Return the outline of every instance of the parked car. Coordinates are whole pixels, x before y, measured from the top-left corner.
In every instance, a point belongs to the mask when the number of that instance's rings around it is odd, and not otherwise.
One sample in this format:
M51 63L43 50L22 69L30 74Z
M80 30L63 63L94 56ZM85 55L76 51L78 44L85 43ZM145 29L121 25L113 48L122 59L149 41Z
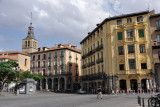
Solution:
M85 91L81 89L77 90L77 93L80 94L86 94L86 91Z

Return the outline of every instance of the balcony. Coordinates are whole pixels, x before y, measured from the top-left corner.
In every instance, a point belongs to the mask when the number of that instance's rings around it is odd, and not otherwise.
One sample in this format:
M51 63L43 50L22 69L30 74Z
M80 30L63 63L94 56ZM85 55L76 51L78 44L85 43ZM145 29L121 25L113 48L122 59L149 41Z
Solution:
M84 55L83 54L82 59L85 59L87 56L88 55Z
M72 58L71 54L69 57L70 58Z
M49 73L44 73L43 76L49 76Z
M37 68L40 68L40 66L37 66Z
M131 42L135 41L135 38L133 37L127 37L126 40L126 42Z
M54 58L57 58L57 55L55 55Z
M86 68L86 65L82 65L82 69Z
M103 49L103 44L102 44L96 48L96 51L101 51L99 50Z
M35 68L33 65L31 68Z
M35 61L35 58L33 58L32 61Z
M48 59L51 59L51 56L49 56Z
M42 60L46 60L46 57L43 57Z
M40 58L37 58L37 60L40 60Z
M48 67L51 67L51 65L48 65Z
M44 68L47 66L45 65L41 66Z
M72 72L69 71L68 73L67 71L67 75L72 75Z
M105 79L107 75L103 72L99 72L99 73L90 74L88 75L82 76L82 81L90 81L100 79Z
M61 62L60 66L64 66L63 62L62 64Z

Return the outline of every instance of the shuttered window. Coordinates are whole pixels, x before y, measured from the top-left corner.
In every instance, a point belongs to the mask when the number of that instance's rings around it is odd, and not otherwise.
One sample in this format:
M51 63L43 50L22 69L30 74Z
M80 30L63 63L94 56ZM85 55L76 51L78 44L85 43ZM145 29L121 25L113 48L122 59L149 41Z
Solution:
M123 37L122 32L118 32L118 40L123 40Z
M138 30L139 34L139 37L142 38L144 37L144 31L145 30L142 29Z

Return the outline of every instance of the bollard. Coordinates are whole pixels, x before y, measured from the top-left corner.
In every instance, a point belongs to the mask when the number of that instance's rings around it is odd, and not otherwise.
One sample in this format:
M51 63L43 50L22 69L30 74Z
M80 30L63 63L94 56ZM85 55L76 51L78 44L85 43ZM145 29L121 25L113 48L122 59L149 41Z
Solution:
M139 103L139 96L137 97L138 101L138 105Z
M148 107L150 107L150 102L148 98Z
M139 99L140 102L139 103L140 107L141 105L141 96Z
M142 107L145 107L144 100L144 98L142 98Z

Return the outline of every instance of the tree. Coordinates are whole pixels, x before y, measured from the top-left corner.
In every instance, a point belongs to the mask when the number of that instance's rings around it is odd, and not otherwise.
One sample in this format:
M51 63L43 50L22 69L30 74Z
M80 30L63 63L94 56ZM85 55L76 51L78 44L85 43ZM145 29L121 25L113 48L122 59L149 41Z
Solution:
M18 67L18 63L16 61L10 60L9 61L0 63L0 81L3 87L4 82L6 82L13 81L16 77L17 76L16 69Z
M43 77L41 75L37 74L31 74L30 71L25 71L20 74L20 79L21 81L26 78L32 78L36 81L41 80Z

